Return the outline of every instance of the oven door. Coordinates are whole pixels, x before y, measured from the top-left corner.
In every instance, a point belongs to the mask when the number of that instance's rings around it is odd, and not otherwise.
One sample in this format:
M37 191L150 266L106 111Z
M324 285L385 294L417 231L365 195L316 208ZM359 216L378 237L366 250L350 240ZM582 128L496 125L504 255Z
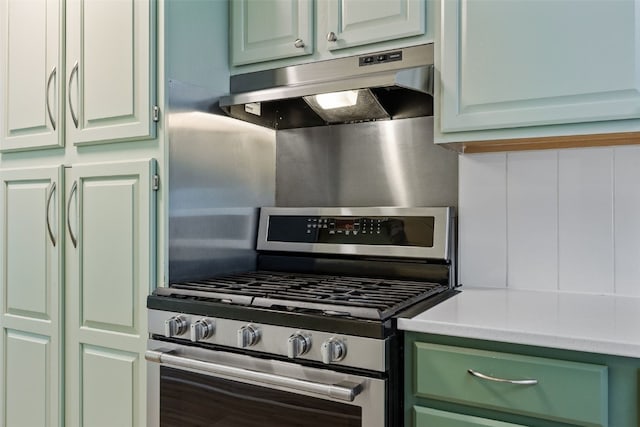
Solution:
M148 417L150 426L265 427L376 427L388 427L387 418L386 380L336 372L326 369L311 368L297 364L202 348L150 340L146 355L148 370Z

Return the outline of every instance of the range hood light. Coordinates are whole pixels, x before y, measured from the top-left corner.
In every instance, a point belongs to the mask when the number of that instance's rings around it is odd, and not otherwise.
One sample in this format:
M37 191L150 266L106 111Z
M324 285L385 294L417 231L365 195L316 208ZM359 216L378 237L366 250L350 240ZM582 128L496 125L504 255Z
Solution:
M370 89L358 89L352 90L305 96L301 97L319 117L327 123L343 123L386 119L390 119L390 115L386 112Z
M337 108L348 107L356 105L358 100L358 91L354 90L350 90L346 91L320 94L313 96L318 106L325 110L335 109Z

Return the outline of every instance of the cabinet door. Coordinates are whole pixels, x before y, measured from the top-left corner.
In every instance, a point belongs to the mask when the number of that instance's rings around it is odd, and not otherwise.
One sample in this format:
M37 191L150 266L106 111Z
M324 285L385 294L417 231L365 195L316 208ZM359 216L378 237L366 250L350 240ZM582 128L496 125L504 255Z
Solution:
M32 0L5 0L0 3L0 75L3 79L0 83L0 149L4 151L33 149L60 146L64 143L60 135L62 105L61 94L63 76L60 67L60 42L61 2L57 0L36 1Z
M523 427L525 426L483 418L443 411L418 406L414 406L414 427Z
M66 347L66 426L97 425L131 427L146 425L146 369L144 355L147 339L146 298L155 283L155 192L152 184L155 167L153 159L129 162L76 165L67 170L66 200L67 216L66 261L66 319L65 323Z
M230 2L231 10L231 29L230 33L231 41L231 65L239 65L311 54L314 46L313 31L313 13L311 0L234 0Z
M327 37L329 50L335 50L406 37L424 34L426 30L425 23L426 19L425 0L387 0L383 1L375 0L329 0L328 9L328 32Z
M640 2L632 0L597 0L579 3L571 0L544 1L528 0L508 2L494 0L478 2L459 0L442 0L440 77L441 81L441 131L446 132L640 118L640 36Z
M61 327L61 232L61 193L62 167L33 169L0 170L0 229L2 245L2 255L0 263L0 413L0 426L30 426L43 425L52 426L63 425L61 418L62 397L60 393L62 366Z
M155 0L88 1L70 0L66 2L66 80L67 84L66 133L69 140L75 144L137 139L153 137L156 132L153 112L155 103L155 28L151 25L155 20Z

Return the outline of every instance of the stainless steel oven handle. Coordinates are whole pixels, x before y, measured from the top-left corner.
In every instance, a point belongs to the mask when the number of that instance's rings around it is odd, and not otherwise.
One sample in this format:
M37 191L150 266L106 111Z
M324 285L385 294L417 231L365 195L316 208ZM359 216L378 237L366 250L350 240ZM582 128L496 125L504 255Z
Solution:
M295 390L333 398L345 401L352 402L355 398L362 390L362 384L347 382L336 384L324 384L277 375L224 365L178 356L165 352L149 350L145 354L145 359L150 362L164 364L181 368L193 369L205 372L211 374L218 374L233 377L237 379L257 382L265 384L279 386Z

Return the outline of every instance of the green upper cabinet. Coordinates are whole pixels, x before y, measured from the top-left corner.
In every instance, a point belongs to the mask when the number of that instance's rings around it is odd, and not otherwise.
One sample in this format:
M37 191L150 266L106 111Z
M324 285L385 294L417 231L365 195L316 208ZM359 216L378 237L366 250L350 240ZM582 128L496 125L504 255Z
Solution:
M3 151L57 147L63 145L60 130L63 107L62 90L64 77L60 68L61 60L60 42L61 38L61 17L62 5L61 1L6 0L0 3L0 76L4 76L0 81L0 147Z
M425 20L426 22L425 4L424 0L388 0L380 1L344 0L329 0L327 17L328 25L328 31L326 35L328 50L335 50L424 34L426 30Z
M76 144L142 139L155 136L154 110L156 95L155 64L155 0L90 1L70 0L7 0L0 3L0 67L0 150L7 152L64 146L66 140Z
M431 4L426 0L319 0L315 2L308 0L230 0L230 63L242 73L302 63L405 47L434 41L428 31L427 18Z
M507 136L541 136L534 127L640 118L640 2L633 0L597 0L582 2L567 0L545 1L528 0L516 1L498 1L440 0L440 54L437 63L440 79L440 128L441 133L532 127L528 134L511 133ZM478 139L489 139L477 133Z
M155 0L90 1L66 0L66 77L67 87L66 135L73 144L93 143L107 141L141 139L155 136L154 110L155 100L155 30Z
M313 28L313 12L311 0L231 0L230 42L231 46L231 65L239 65L312 54L314 49Z

